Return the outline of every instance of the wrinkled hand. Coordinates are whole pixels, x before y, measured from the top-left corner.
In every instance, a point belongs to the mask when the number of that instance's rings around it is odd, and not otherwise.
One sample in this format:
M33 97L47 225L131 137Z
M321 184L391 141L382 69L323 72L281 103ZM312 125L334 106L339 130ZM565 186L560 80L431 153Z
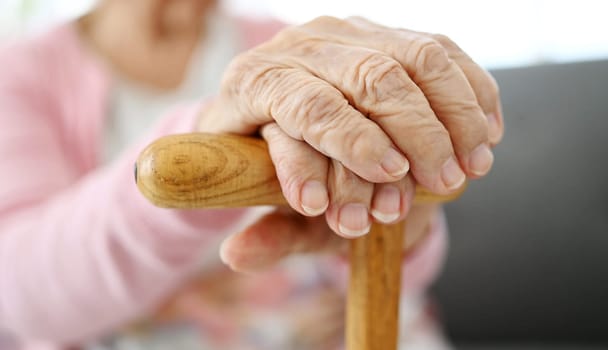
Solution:
M415 181L439 194L446 194L460 187L467 176L473 178L485 175L491 168L493 157L490 147L500 141L503 131L498 88L493 78L475 63L447 37L381 26L360 18L340 19L321 17L303 25L285 29L268 42L237 57L227 69L219 98L201 117L201 129L210 132L249 134L259 131L266 140L285 196L295 211L307 216L325 215L330 229L347 238L368 233L372 218L379 222L388 223L401 219L409 209Z

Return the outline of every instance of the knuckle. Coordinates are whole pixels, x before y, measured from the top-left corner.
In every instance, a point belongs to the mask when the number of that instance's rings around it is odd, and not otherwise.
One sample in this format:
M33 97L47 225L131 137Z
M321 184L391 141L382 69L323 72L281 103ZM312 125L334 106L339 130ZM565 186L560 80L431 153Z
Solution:
M404 98L407 90L409 79L403 68L397 61L385 56L376 54L373 54L366 57L355 66L354 83L360 95L358 99L362 100L364 105L373 105L389 101L400 100Z
M371 138L363 122L355 122L343 109L336 112L331 118L327 118L317 124L311 129L310 138L315 140L319 147L319 151L323 153L331 156L342 162L351 163L356 159L369 159L365 157L375 149L369 141Z
M271 123L264 125L260 130L261 134L266 141L270 144L276 142L280 142L282 134L280 129L276 123Z
M416 137L412 138L416 152L420 160L434 160L438 159L442 160L446 159L452 151L451 146L450 135L446 129L433 123L427 123L429 124L420 125L416 131Z
M433 34L431 34L430 37L446 48L461 50L458 46L452 39L447 36L443 34L437 33Z
M457 43L447 36L442 34L431 34L430 37L444 47L444 48L452 59L459 59L463 60L472 61L468 55L459 47Z
M305 171L307 166L302 158L297 155L291 154L283 153L274 157L274 165L284 193L285 193L288 198L291 198L299 192L299 190L305 181Z
M448 70L451 65L451 60L445 48L437 41L431 38L425 37L421 37L416 40L415 58L414 63L417 71L413 74L428 73L442 73Z
M381 141L377 137L373 137L371 130L363 123L359 123L356 127L347 129L344 136L344 141L346 145L350 145L350 150L352 150L352 157L356 159L374 159L378 149L382 149L378 146Z
M224 75L222 85L233 90L239 87L241 85L237 83L244 78L244 73L248 71L251 64L250 53L246 52L235 56L229 64Z
M312 123L307 133L307 139L318 145L318 148L321 153L337 158L344 156L344 147L340 146L340 144L345 145L351 138L344 134L352 131L351 127L348 122L349 118L345 114L343 110L337 110L335 114L333 114L331 118L325 118Z
M241 54L235 57L230 64L224 77L222 84L223 89L236 96L241 96L249 94L257 94L261 93L264 82L268 81L276 72L277 67L271 64L264 59L262 55L249 51Z
M276 107L284 105L289 96L292 91L290 87L293 84L290 78L294 71L293 68L276 65L272 63L262 63L257 67L253 67L246 73L244 73L246 78L239 81L240 89L246 96L246 100L253 106L253 110L259 113L276 117L273 111Z
M284 50L285 47L293 46L294 43L298 43L308 38L309 34L300 26L290 26L278 32L271 40L266 43L259 46L260 49L266 51L266 50L270 51L275 52L279 50Z
M283 121L282 128L292 137L298 139L304 139L312 145L318 144L320 136L340 117L348 103L341 93L322 82L309 77L304 77L300 79L285 79L284 83L276 88L277 94L271 99L270 114Z
M338 130L342 130L341 137L341 141L346 145L350 145L349 147L351 150L353 157L357 157L361 155L370 149L370 145L368 131L361 123L353 123L347 128L335 128Z
M283 192L287 198L293 199L297 198L297 197L300 192L302 187L305 180L296 172L292 172L290 173L284 173L280 179L280 181Z
M291 158L284 153L280 153L282 154L274 155L273 160L274 164L278 177L284 180L291 178L291 174L293 174L293 163Z
M472 101L459 101L445 105L444 108L446 113L454 119L462 119L461 124L476 123L481 115L481 110L479 105L475 101L471 100Z
M309 26L317 28L318 27L324 28L327 27L332 27L337 25L341 25L345 22L344 21L338 18L332 16L328 16L327 15L323 16L319 16L303 25L305 26Z
M346 17L345 21L350 22L368 22L368 20L361 16L354 15Z
M292 101L289 113L292 115L296 122L304 128L313 128L326 125L330 120L335 119L334 115L339 114L339 110L345 106L346 102L338 92L327 88L322 83L312 82L299 91L297 98L292 99Z
M332 182L330 182L330 189L332 193L332 201L335 203L346 203L356 201L368 202L370 200L373 193L373 184L363 180L360 177L343 165L338 165L333 167L332 172Z
M359 167L370 162L379 162L382 154L388 146L388 139L384 138L373 130L374 126L365 120L359 122L355 122L346 116L331 119L325 128L319 131L319 140L320 150L324 153L329 154L349 168L355 170L354 168L361 170Z
M484 117L480 106L475 103L462 103L454 106L453 105L452 112L447 112L452 116L449 125L450 132L455 140L455 143L474 145L479 143L487 138L488 127L486 118Z
M357 28L361 30L370 31L376 33L382 32L379 25L361 16L349 16L344 20L345 24L349 25L353 28Z

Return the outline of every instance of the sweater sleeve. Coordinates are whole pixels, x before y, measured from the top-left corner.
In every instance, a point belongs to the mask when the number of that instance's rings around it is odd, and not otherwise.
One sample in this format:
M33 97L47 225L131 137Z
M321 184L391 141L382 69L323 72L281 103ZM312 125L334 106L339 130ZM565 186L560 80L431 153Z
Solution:
M102 335L137 317L157 304L181 282L193 268L206 244L228 231L244 214L244 210L217 210L181 211L157 208L148 203L139 193L134 183L133 166L136 156L147 141L168 134L190 131L193 127L197 108L192 107L176 111L158 123L140 144L127 150L113 163L84 174L77 167L58 125L57 111L37 84L28 83L30 72L21 75L7 74L10 69L3 65L0 69L0 175L2 182L0 189L0 327L24 339L49 341L67 345L80 343Z

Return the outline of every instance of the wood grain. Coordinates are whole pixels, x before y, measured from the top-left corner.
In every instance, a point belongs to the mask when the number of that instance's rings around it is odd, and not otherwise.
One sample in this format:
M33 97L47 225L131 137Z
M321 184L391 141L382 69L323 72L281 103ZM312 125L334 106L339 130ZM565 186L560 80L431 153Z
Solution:
M156 206L170 208L214 208L241 207L261 205L286 205L266 144L263 140L244 136L196 133L168 136L157 140L146 148L139 157L136 164L136 182L142 194ZM459 196L464 187L456 193L446 196L436 195L421 187L416 187L415 203L451 201Z
M350 261L351 273L349 283L349 292L347 298L346 321L346 350L366 350L397 349L399 308L403 243L404 221L397 224L391 225L373 224L369 234L351 242Z
M200 133L169 136L156 141L145 149L137 160L135 174L137 185L144 196L157 206L171 208L219 208L264 205L286 205L266 144L263 140L242 136L205 134ZM404 222L392 225L373 224L370 234L352 241L350 262L351 266L350 284L347 298L346 339L347 350L395 350L397 347L401 268L403 243ZM416 188L415 203L444 202L456 199L464 189L448 196L440 196L433 194L421 187Z
M228 135L198 134L186 134L163 137L146 148L141 154L136 165L136 182L141 192L156 206L171 208L210 208L241 207L261 205L282 205L286 203L281 191L271 159L265 142L256 138Z

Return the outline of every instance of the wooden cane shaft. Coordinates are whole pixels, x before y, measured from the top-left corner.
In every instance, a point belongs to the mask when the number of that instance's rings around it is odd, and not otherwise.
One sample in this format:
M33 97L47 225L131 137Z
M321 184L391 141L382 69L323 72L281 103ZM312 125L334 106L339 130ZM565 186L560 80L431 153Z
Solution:
M170 136L159 139L145 149L137 161L135 174L137 185L144 196L157 206L171 208L219 208L264 205L286 205L266 143L262 140L249 137L198 133ZM370 234L351 242L351 274L346 313L346 342L348 350L393 350L397 348L400 276L404 226L403 222L393 225L373 225ZM456 198L460 193L447 196L438 196L418 187L416 191L415 202L445 202Z
M347 299L345 340L347 350L372 350L397 349L399 321L399 309L404 229L405 221L390 225L382 225L374 223L369 234L351 241L350 261L351 269Z

